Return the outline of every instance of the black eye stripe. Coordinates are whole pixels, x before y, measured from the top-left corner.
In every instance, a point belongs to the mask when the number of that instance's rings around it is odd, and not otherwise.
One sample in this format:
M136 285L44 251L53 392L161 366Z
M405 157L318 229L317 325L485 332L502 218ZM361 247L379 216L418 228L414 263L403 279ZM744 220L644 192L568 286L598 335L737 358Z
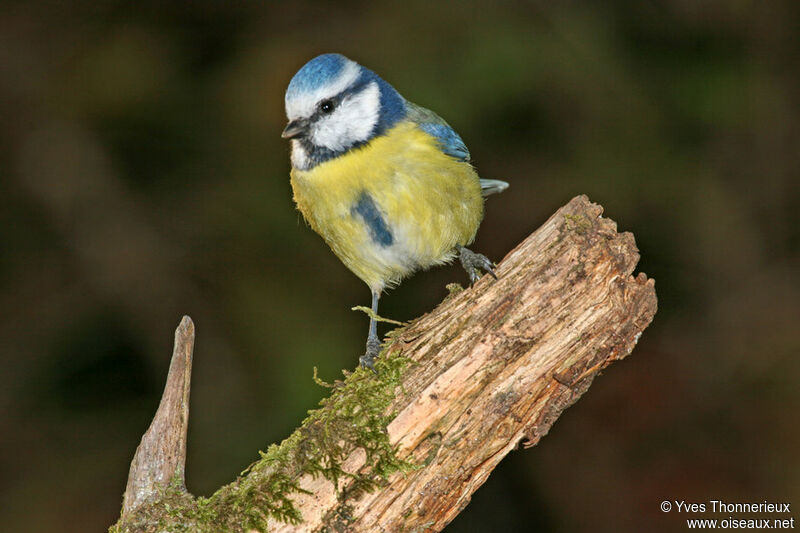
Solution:
M371 83L371 80L363 80L354 84L337 95L326 99L319 102L316 107L316 111L314 115L316 117L329 114L335 110L344 100L353 95L361 92L365 87ZM327 111L323 109L323 105L330 103L332 107Z

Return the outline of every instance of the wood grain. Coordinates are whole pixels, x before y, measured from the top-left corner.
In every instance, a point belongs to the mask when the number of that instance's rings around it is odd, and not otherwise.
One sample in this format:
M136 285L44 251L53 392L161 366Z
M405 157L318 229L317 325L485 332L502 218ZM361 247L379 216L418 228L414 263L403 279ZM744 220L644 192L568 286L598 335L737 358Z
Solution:
M409 474L397 474L383 490L364 494L350 505L348 531L439 531L468 504L471 494L480 486L503 457L518 445L534 446L547 432L563 410L572 404L587 390L595 376L610 364L628 355L658 308L653 280L642 274L631 276L639 257L632 233L618 233L614 221L602 217L602 208L583 195L573 199L502 260L497 268L498 281L486 275L473 287L457 294L415 322L390 343L390 351L416 361L392 407L398 414L387 428L392 442L398 444L401 455L428 462L425 468ZM313 493L298 500L305 522L299 526L281 526L275 531L316 531L337 505L334 487L324 480L306 479L301 485Z
M184 488L189 407L190 385L194 339L194 324L188 316L184 316L175 332L174 348L165 389L155 416L136 451L130 467L126 489L123 499L122 515L125 516L141 506L157 499L163 488L172 484Z

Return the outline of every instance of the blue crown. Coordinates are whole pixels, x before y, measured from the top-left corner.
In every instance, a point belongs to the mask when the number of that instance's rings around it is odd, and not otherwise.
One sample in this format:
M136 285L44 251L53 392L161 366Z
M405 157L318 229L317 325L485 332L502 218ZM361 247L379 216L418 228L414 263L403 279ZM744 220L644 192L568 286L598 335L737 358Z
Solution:
M307 62L294 76L291 80L286 92L287 101L301 94L314 91L328 84L340 74L342 70L349 60L341 54L331 53L327 53L316 57Z

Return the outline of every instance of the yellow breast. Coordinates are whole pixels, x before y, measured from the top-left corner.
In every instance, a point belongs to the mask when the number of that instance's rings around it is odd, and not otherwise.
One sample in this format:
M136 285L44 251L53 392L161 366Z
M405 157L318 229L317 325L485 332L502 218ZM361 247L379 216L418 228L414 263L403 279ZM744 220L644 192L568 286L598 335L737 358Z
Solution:
M475 236L483 214L483 202L478 176L470 164L456 160L441 151L435 139L412 123L402 122L383 135L363 146L306 171L292 169L291 180L295 202L309 224L327 243L344 264L374 290L378 291L416 270L453 259L455 245L468 245Z

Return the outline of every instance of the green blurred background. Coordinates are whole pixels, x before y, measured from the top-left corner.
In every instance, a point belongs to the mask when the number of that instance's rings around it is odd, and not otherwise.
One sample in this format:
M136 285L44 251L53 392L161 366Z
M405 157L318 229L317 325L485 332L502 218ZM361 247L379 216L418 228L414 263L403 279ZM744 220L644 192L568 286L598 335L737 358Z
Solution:
M369 292L304 224L291 202L282 92L302 63L322 52L339 51L376 70L409 99L439 112L462 134L483 177L509 180L510 191L490 199L475 248L498 260L570 198L584 192L625 230L633 232L642 254L640 269L656 280L660 311L630 358L608 370L535 449L512 452L447 532L683 531L681 516L658 510L663 499L791 502L800 507L800 130L800 3L736 1L464 2L5 2L0 9L0 520L4 531L101 532L117 518L131 455L155 411L166 374L174 329L184 313L197 323L187 477L189 490L206 495L231 480L269 444L285 437L326 392L310 380L314 365L328 381L355 366L365 339L367 320L349 307L368 304ZM466 280L458 266L418 274L382 300L382 315L404 320L423 314L444 297L446 283Z

